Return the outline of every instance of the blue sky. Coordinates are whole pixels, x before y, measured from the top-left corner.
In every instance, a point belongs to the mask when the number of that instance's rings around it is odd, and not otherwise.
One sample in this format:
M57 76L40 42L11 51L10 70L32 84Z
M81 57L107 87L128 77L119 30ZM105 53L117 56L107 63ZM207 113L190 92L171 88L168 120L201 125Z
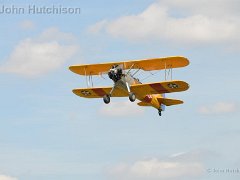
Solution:
M0 1L0 8L13 6L26 8L33 4L39 7L46 6L81 7L81 13L60 15L46 14L0 14L1 25L0 32L0 82L1 86L0 103L0 180L81 179L172 179L239 179L240 173L225 172L227 169L232 170L240 169L239 142L240 135L239 108L239 73L240 25L239 2L233 0L193 1L188 0L178 1L155 0L109 1L74 1L69 2L65 1L43 1L39 2L29 1ZM101 99L92 100L79 98L72 93L71 89L86 86L85 79L69 71L67 67L74 64L91 63L181 55L191 60L188 67L174 70L174 79L187 81L191 88L186 92L167 94L167 97L182 99L185 104L167 108L160 119L155 109L138 107L135 103L130 103L126 98L112 99L111 104L105 105ZM110 80L94 78L96 86L113 84ZM145 81L145 82L163 81L163 72Z

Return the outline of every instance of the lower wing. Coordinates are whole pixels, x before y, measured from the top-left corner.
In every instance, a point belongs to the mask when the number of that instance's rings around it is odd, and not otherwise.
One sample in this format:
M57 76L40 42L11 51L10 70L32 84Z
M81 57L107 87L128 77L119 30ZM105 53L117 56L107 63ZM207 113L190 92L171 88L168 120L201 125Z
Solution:
M187 90L189 87L188 83L187 83L183 81L166 81L162 82L152 83L142 84L132 85L131 87L131 91L135 93L136 95L141 96L152 94L161 94L166 93L179 92Z
M163 82L153 83L143 84L139 84L133 85L130 87L131 91L132 92L136 94L138 96L145 96L149 94L160 94L165 93L178 92L188 90L189 86L186 82L182 81L165 81ZM74 88L73 93L81 97L88 98L100 98L107 94L109 94L112 88L113 87L100 87L98 88L83 88L75 89ZM129 95L128 93L116 87L113 92L111 96L112 97L128 97Z
M112 88L113 87L100 87L98 88L85 88L73 89L73 93L81 97L88 98L100 98L107 94L109 94ZM117 88L115 88L111 96L112 97L128 97L128 93L125 92Z

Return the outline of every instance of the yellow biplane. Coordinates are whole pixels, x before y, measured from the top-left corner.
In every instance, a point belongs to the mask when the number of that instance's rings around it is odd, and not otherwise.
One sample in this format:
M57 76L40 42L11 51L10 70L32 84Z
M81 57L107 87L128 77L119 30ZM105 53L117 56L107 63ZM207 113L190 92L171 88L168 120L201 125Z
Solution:
M186 82L177 80L167 80L167 75L169 75L169 70L172 75L172 69L175 68L185 67L189 64L189 60L187 58L180 56L176 56L172 57L158 58L150 59L136 60L117 62L106 63L98 64L94 64L78 65L70 66L69 69L73 72L80 75L86 76L87 84L92 84L92 76L98 75L102 76L102 74L108 74L108 76L114 83L113 87L93 87L73 89L73 93L81 97L88 98L103 98L104 103L109 104L111 97L129 97L130 102L133 102L137 99L141 101L137 103L140 106L151 106L157 109L160 116L161 116L161 112L165 109L165 105L166 106L176 105L184 103L181 100L165 98L165 93L179 92L187 90L189 86ZM150 83L142 84L138 78L134 77L139 70L148 71L161 70L165 70L165 81L159 82Z

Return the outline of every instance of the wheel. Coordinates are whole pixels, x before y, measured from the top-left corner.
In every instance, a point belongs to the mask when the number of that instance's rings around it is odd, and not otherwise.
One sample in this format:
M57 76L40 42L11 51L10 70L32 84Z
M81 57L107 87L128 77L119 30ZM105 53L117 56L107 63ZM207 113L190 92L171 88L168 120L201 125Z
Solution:
M105 104L109 104L110 102L110 96L108 95L104 95L103 98L103 100Z
M129 99L132 103L133 102L136 100L136 95L134 93L130 92L129 95Z
M161 112L163 111L159 109L158 112L159 116L163 115L162 114Z

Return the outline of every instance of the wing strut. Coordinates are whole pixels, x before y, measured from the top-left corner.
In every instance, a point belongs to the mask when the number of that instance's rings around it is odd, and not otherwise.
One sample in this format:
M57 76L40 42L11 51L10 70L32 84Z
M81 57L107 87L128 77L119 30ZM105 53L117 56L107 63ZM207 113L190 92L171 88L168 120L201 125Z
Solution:
M86 67L84 67L85 74L87 87L89 87L88 78L86 70Z
M128 75L132 69L133 68L135 64L133 63L127 73Z
M88 75L87 76L86 68L85 66L84 71L85 71L86 83L87 87L91 87L92 86L93 88L93 79L91 73Z
M134 76L142 69L138 69L131 75Z
M165 61L165 70L164 68L165 74L165 81L167 81L170 75L170 80L172 80L172 69L173 69L171 64L168 68Z

